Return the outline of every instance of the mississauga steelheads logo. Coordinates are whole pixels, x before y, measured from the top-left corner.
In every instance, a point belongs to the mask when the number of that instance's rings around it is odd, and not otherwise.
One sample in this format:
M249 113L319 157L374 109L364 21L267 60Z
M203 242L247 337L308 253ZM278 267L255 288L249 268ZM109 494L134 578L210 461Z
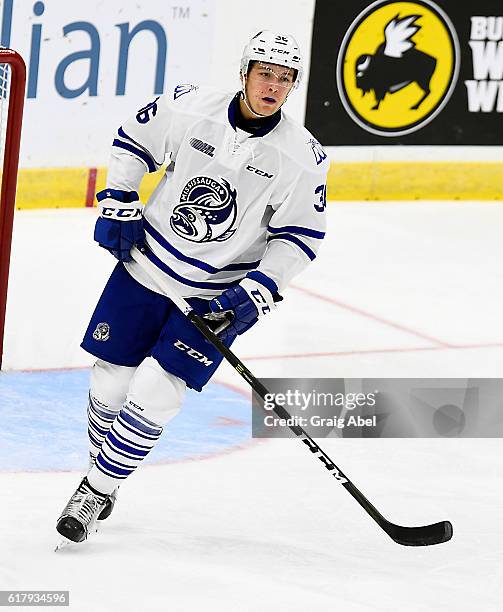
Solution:
M233 228L237 215L237 190L233 189L229 182L223 178L218 181L210 177L198 176L188 181L181 193L180 202L174 209L170 219L170 225L174 232L181 237L193 242L226 241L237 231Z
M444 107L453 92L459 72L459 45L454 27L445 13L435 4L429 0L418 0L410 2L397 2L389 0L379 0L368 7L356 18L346 33L339 52L336 70L337 87L344 107L353 120L366 131L382 136L400 136L416 131L428 124Z

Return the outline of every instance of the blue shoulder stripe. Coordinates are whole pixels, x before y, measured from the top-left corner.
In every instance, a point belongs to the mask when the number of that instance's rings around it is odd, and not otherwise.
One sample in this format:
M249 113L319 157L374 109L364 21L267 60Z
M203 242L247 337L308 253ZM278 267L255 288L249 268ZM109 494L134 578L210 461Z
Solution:
M305 236L318 239L323 239L325 236L325 232L315 230L298 226L289 225L277 228L271 227L273 226L268 226L268 232L275 234L286 232Z
M311 261L315 259L316 255L308 246L295 236L286 233L284 234L277 234L269 237L268 242L275 239L280 239L289 241L295 244L308 256Z
M161 162L156 161L152 154L143 146L128 135L121 126L118 130L118 134L120 138L130 141L134 146L143 151L146 155L150 157L156 166L162 166L163 160L159 161Z
M144 151L133 145L128 142L124 142L118 139L114 139L112 146L126 150L132 153L142 160L147 166L149 172L155 172L157 168L156 167L151 157L147 155Z
M205 271L213 274L224 271L243 271L256 269L260 263L260 261L230 264L222 268L215 267L201 260L194 258L185 255L177 249L163 236L144 218L144 228L148 234L150 234L158 244L179 260Z

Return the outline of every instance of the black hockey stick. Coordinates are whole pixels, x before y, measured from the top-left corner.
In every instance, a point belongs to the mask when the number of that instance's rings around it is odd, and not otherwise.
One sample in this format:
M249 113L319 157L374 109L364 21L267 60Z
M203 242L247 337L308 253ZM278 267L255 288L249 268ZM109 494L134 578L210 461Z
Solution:
M448 520L429 525L414 527L408 527L397 525L388 521L335 464L329 457L314 441L302 427L295 425L288 426L298 439L302 441L313 455L318 458L335 479L341 484L374 520L396 543L407 546L426 546L442 543L451 539L453 532L452 525ZM131 253L133 258L149 275L166 297L169 297L211 344L216 348L260 397L264 400L266 395L270 395L266 388L216 335L209 328L201 316L196 314L190 305L172 288L160 271L144 254L134 247ZM281 418L290 420L291 416L283 406L274 403L273 411Z

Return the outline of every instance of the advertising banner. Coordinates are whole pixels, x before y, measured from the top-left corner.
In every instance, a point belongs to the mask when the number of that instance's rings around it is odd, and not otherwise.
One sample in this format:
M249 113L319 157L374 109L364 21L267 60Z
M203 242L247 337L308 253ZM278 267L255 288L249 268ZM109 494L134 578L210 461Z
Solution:
M503 108L503 6L495 0L481 0L477 3L459 2L455 0L371 1L316 0L306 121L306 127L316 133L324 145L422 144L429 145L503 145L501 123Z
M203 82L208 71L213 41L214 0L186 0L182 3L168 0L150 0L146 2L121 2L102 0L77 0L70 2L51 0L28 2L21 0L4 0L1 4L1 45L16 49L24 58L27 65L27 87L20 166L94 166L107 164L113 132L130 115L179 83Z

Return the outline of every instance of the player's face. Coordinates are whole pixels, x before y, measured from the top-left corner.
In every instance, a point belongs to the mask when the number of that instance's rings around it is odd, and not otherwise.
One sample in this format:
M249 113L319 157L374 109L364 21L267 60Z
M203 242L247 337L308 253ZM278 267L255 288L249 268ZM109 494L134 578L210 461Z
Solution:
M249 71L246 81L246 88L247 98L252 110L261 115L270 116L280 108L294 84L295 70L282 66L268 63L256 62ZM250 119L254 117L250 113Z

